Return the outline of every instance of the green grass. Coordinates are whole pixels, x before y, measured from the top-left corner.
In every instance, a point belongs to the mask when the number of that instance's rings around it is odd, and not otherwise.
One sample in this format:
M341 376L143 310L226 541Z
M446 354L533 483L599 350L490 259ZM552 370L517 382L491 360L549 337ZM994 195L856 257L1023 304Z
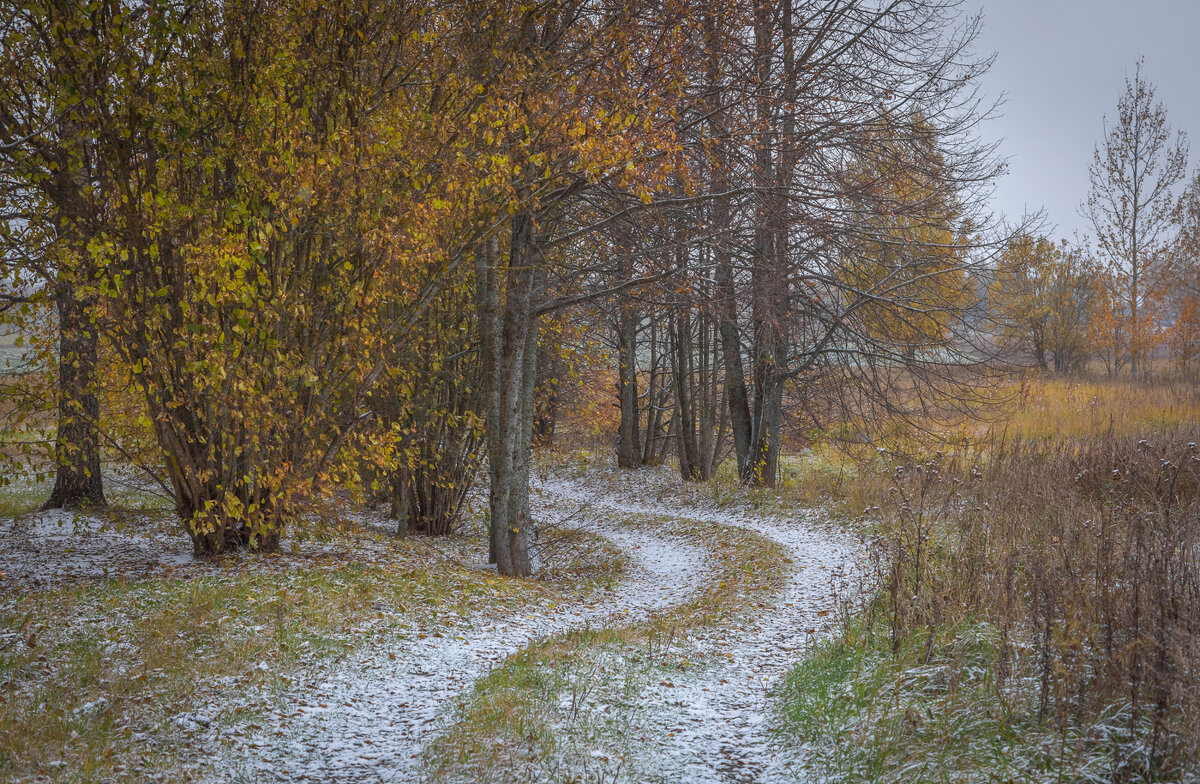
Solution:
M44 483L29 484L0 485L0 518L10 518L23 516L37 510L48 496L51 485Z
M774 694L779 738L806 772L834 782L996 782L1112 782L1117 761L1135 755L1139 744L1124 731L1128 718L1121 705L1112 705L1087 725L1074 721L1069 706L1048 706L1043 714L1033 662L1009 662L1010 674L1002 686L996 681L1000 668L996 630L981 624L966 624L927 631L900 641L895 653L885 631L859 620L838 637L821 644L799 663Z

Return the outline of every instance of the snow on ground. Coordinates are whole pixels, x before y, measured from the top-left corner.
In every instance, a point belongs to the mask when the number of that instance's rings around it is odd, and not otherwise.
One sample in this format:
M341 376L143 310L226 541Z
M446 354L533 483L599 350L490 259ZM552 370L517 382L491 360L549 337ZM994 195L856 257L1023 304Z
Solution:
M579 480L543 479L534 487L538 517L600 533L624 549L631 564L622 582L612 590L597 591L585 603L570 607L528 606L520 615L472 621L460 619L432 634L414 628L408 638L356 654L342 665L281 695L276 712L265 721L261 737L238 739L210 775L215 781L234 777L252 781L397 782L421 780L422 748L434 738L458 699L492 667L536 640L586 625L632 622L682 603L700 587L709 570L704 552L665 528L621 527L621 517L633 514L745 527L784 545L796 564L774 606L742 623L690 632L689 645L699 648L706 662L643 692L641 707L658 729L633 750L630 768L669 782L794 781L768 732L767 695L774 683L787 672L807 642L828 629L838 599L850 589L863 548L807 511L787 520L702 506L667 472L590 472Z
M534 641L576 628L636 621L684 601L698 588L709 568L705 553L681 537L620 528L608 515L597 519L581 518L572 524L605 535L629 554L630 562L623 580L611 590L599 590L583 603L567 607L527 606L520 614L472 621L458 617L431 633L414 628L407 638L357 653L332 672L302 683L280 698L277 711L265 721L272 733L228 748L216 771L209 772L213 780L360 782L406 782L420 779L422 748L432 738L457 699L491 668ZM552 518L561 510L542 508L542 519Z
M17 593L30 589L48 589L118 577L133 580L168 577L190 578L205 575L222 576L241 568L272 572L306 569L323 562L369 562L386 557L396 523L372 512L345 512L351 527L359 529L354 536L285 537L277 554L237 552L212 562L194 558L190 537L171 512L126 512L117 510L92 514L80 511L47 510L12 518L0 517L0 592ZM431 557L461 563L477 545L483 531L472 530L473 537L456 537L442 541L424 540Z
M785 586L769 606L741 621L688 632L701 664L645 690L638 707L653 730L632 746L628 769L646 771L664 781L712 782L791 781L785 756L771 743L766 696L813 636L827 632L837 601L855 582L863 548L809 511L786 518L758 514L747 508L718 509L668 471L591 471L579 478L542 478L533 490L538 520L600 533L626 552L630 568L614 588L596 591L577 605L555 606L547 598L514 614L440 618L432 626L408 628L406 636L356 652L343 662L302 673L296 685L272 701L274 707L250 735L234 737L207 772L214 780L360 782L418 780L423 750L457 702L488 670L532 642L575 628L636 622L688 600L711 571L705 552L665 526L621 526L622 516L635 515L745 527L784 545L795 563ZM0 588L47 587L119 575L134 578L175 574L182 576L229 568L193 561L189 539L165 515L128 515L117 519L48 511L0 522ZM300 568L314 556L341 554L336 543L305 543L301 555L254 558L254 568ZM478 554L478 541L466 549L449 542L439 557L458 562ZM195 720L192 730L216 739L222 723ZM353 542L354 557L387 545L368 538Z
M369 536L297 542L284 538L279 554L236 552L212 562L194 558L191 539L170 513L143 513L109 516L51 509L14 518L0 518L0 590L19 593L27 588L44 589L117 577L133 580L167 577L189 578L204 575L224 576L241 567L267 573L309 568L323 560L365 562L384 555L388 547L386 539ZM447 558L455 558L454 548L449 548Z
M53 587L73 582L123 576L134 579L163 574L172 569L194 565L192 546L187 536L175 526L147 516L132 517L121 522L60 510L54 510L12 518L0 518L0 587L11 589L18 587Z
M802 510L790 519L762 516L745 509L721 510L697 502L670 472L611 473L596 491L596 483L566 480L542 483L543 492L556 493L568 502L586 503L598 511L664 515L750 529L783 545L795 564L786 584L769 609L740 622L690 632L690 642L708 665L689 668L645 690L639 702L649 724L658 728L630 746L634 757L625 759L629 768L665 782L795 782L797 773L787 769L796 757L777 746L770 731L768 694L814 637L828 632L839 605L858 587L866 550L849 535L832 530L816 511Z

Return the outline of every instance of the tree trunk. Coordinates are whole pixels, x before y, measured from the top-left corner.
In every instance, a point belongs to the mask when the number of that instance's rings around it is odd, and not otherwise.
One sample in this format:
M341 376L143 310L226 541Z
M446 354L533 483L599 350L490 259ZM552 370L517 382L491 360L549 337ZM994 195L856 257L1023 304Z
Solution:
M96 393L98 345L97 330L84 303L78 299L72 286L64 285L59 290L57 299L60 345L59 351L58 416L55 450L56 475L53 490L41 509L70 509L89 506L100 507L105 505L99 453L99 401Z
M756 396L753 448L742 479L752 485L762 487L774 487L778 473L778 462L782 414L782 380L769 368L760 381Z
M658 328L656 319L652 317L650 321L650 366L647 393L647 425L642 444L642 465L657 465L661 463L668 440L663 433L662 414L665 408L668 390L659 386L658 379L661 359L658 352Z
M689 314L685 306L674 318L673 340L674 356L672 375L675 403L674 416L676 441L680 475L685 480L700 480L700 461L696 435L696 416L691 392L692 376L692 357Z
M618 436L617 463L620 468L635 468L642 464L642 453L640 441L640 420L638 392L636 353L637 347L637 317L631 302L624 302L621 306L618 328L618 400L620 411L620 422Z
M498 423L501 417L502 392L499 378L498 365L501 349L499 289L500 278L498 242L494 236L482 241L476 251L476 299L481 345L480 352L481 374L485 398L485 450L488 456L489 478L489 564L498 563L496 519L493 513L495 488L499 469L497 463L503 450Z
M481 327L487 356L484 365L489 403L486 425L489 466L490 546L491 554L500 574L523 576L532 574L531 545L532 524L529 507L529 489L538 323L535 301L541 275L540 254L536 246L534 216L523 212L513 217L509 258L504 270L504 306L499 306L500 275L493 272L499 263L493 252L485 276L485 290L481 299Z
M699 425L700 479L709 480L720 461L718 453L722 447L726 418L723 413L725 403L718 379L719 355L715 326L711 317L704 313L699 320L697 355L700 361L697 402L697 417Z
M540 447L546 447L552 445L557 421L560 360L559 352L554 346L538 345L538 370L534 393L535 408L532 431L532 443Z
M709 50L708 79L710 86L710 116L714 135L718 140L715 155L715 165L711 168L709 188L711 195L711 226L716 235L713 245L714 277L714 291L717 302L717 325L724 368L724 398L728 408L739 476L744 470L749 456L751 436L751 419L746 382L742 359L742 350L729 235L731 216L730 184L726 164L728 144L724 124L725 116L722 90L719 85L721 37L712 15L707 15L705 21L706 46Z
M790 192L795 140L795 121L793 113L780 110L764 93L757 99L755 109L761 137L755 154L754 181L755 188L754 245L751 284L754 366L754 400L751 453L741 475L744 482L758 486L774 486L777 477L782 413L782 392L787 369L788 339L786 329L790 283L787 273L789 207L786 194ZM776 18L765 3L755 8L756 74L763 84L770 80L775 25L779 23L783 48L783 107L792 105L796 78L792 34L791 3L783 2Z
M743 364L741 339L734 285L732 257L728 250L718 241L715 268L716 291L719 302L719 330L725 375L724 381L739 475L743 474L749 458L751 439L751 417L748 392ZM728 210L715 210L718 219L728 219Z

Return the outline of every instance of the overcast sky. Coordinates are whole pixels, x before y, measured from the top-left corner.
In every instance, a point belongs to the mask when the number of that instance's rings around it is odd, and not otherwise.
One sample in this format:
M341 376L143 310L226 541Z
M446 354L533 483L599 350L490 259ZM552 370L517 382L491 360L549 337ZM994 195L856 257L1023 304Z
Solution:
M1157 86L1157 98L1165 104L1171 128L1187 130L1192 143L1191 170L1200 162L1200 0L969 0L967 8L984 13L983 31L977 47L980 53L995 52L998 59L982 85L989 97L1006 96L1001 116L983 126L983 136L993 139L1004 137L1000 152L1011 160L1009 172L998 184L995 208L1012 216L1045 207L1049 221L1058 226L1052 237L1069 237L1075 229L1089 233L1088 223L1077 214L1089 188L1087 169L1096 143L1101 139L1103 115L1114 116L1125 75L1132 75L1138 55L1145 56L1144 75Z

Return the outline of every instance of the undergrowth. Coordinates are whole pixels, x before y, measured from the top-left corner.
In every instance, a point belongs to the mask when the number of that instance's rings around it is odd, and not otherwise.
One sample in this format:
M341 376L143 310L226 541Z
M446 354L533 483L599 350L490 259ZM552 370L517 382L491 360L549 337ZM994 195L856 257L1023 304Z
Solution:
M993 782L997 784L1047 782L1110 782L1119 778L1119 769L1139 748L1139 734L1148 728L1130 727L1130 705L1117 700L1090 714L1059 723L1049 720L1039 700L1039 675L1035 650L1030 646L1005 654L1000 630L986 623L966 621L906 635L896 645L882 621L869 625L860 620L836 639L820 643L778 688L778 726L783 742L797 751L798 765L833 782ZM1002 685L995 675L1001 666L1011 670Z
M1191 781L1200 775L1200 688L1200 447L1200 429L1191 424L1132 436L1109 434L1050 438L995 438L986 444L913 462L893 455L892 488L875 508L878 601L870 604L859 625L796 669L784 696L784 736L832 771L853 770L878 781Z

